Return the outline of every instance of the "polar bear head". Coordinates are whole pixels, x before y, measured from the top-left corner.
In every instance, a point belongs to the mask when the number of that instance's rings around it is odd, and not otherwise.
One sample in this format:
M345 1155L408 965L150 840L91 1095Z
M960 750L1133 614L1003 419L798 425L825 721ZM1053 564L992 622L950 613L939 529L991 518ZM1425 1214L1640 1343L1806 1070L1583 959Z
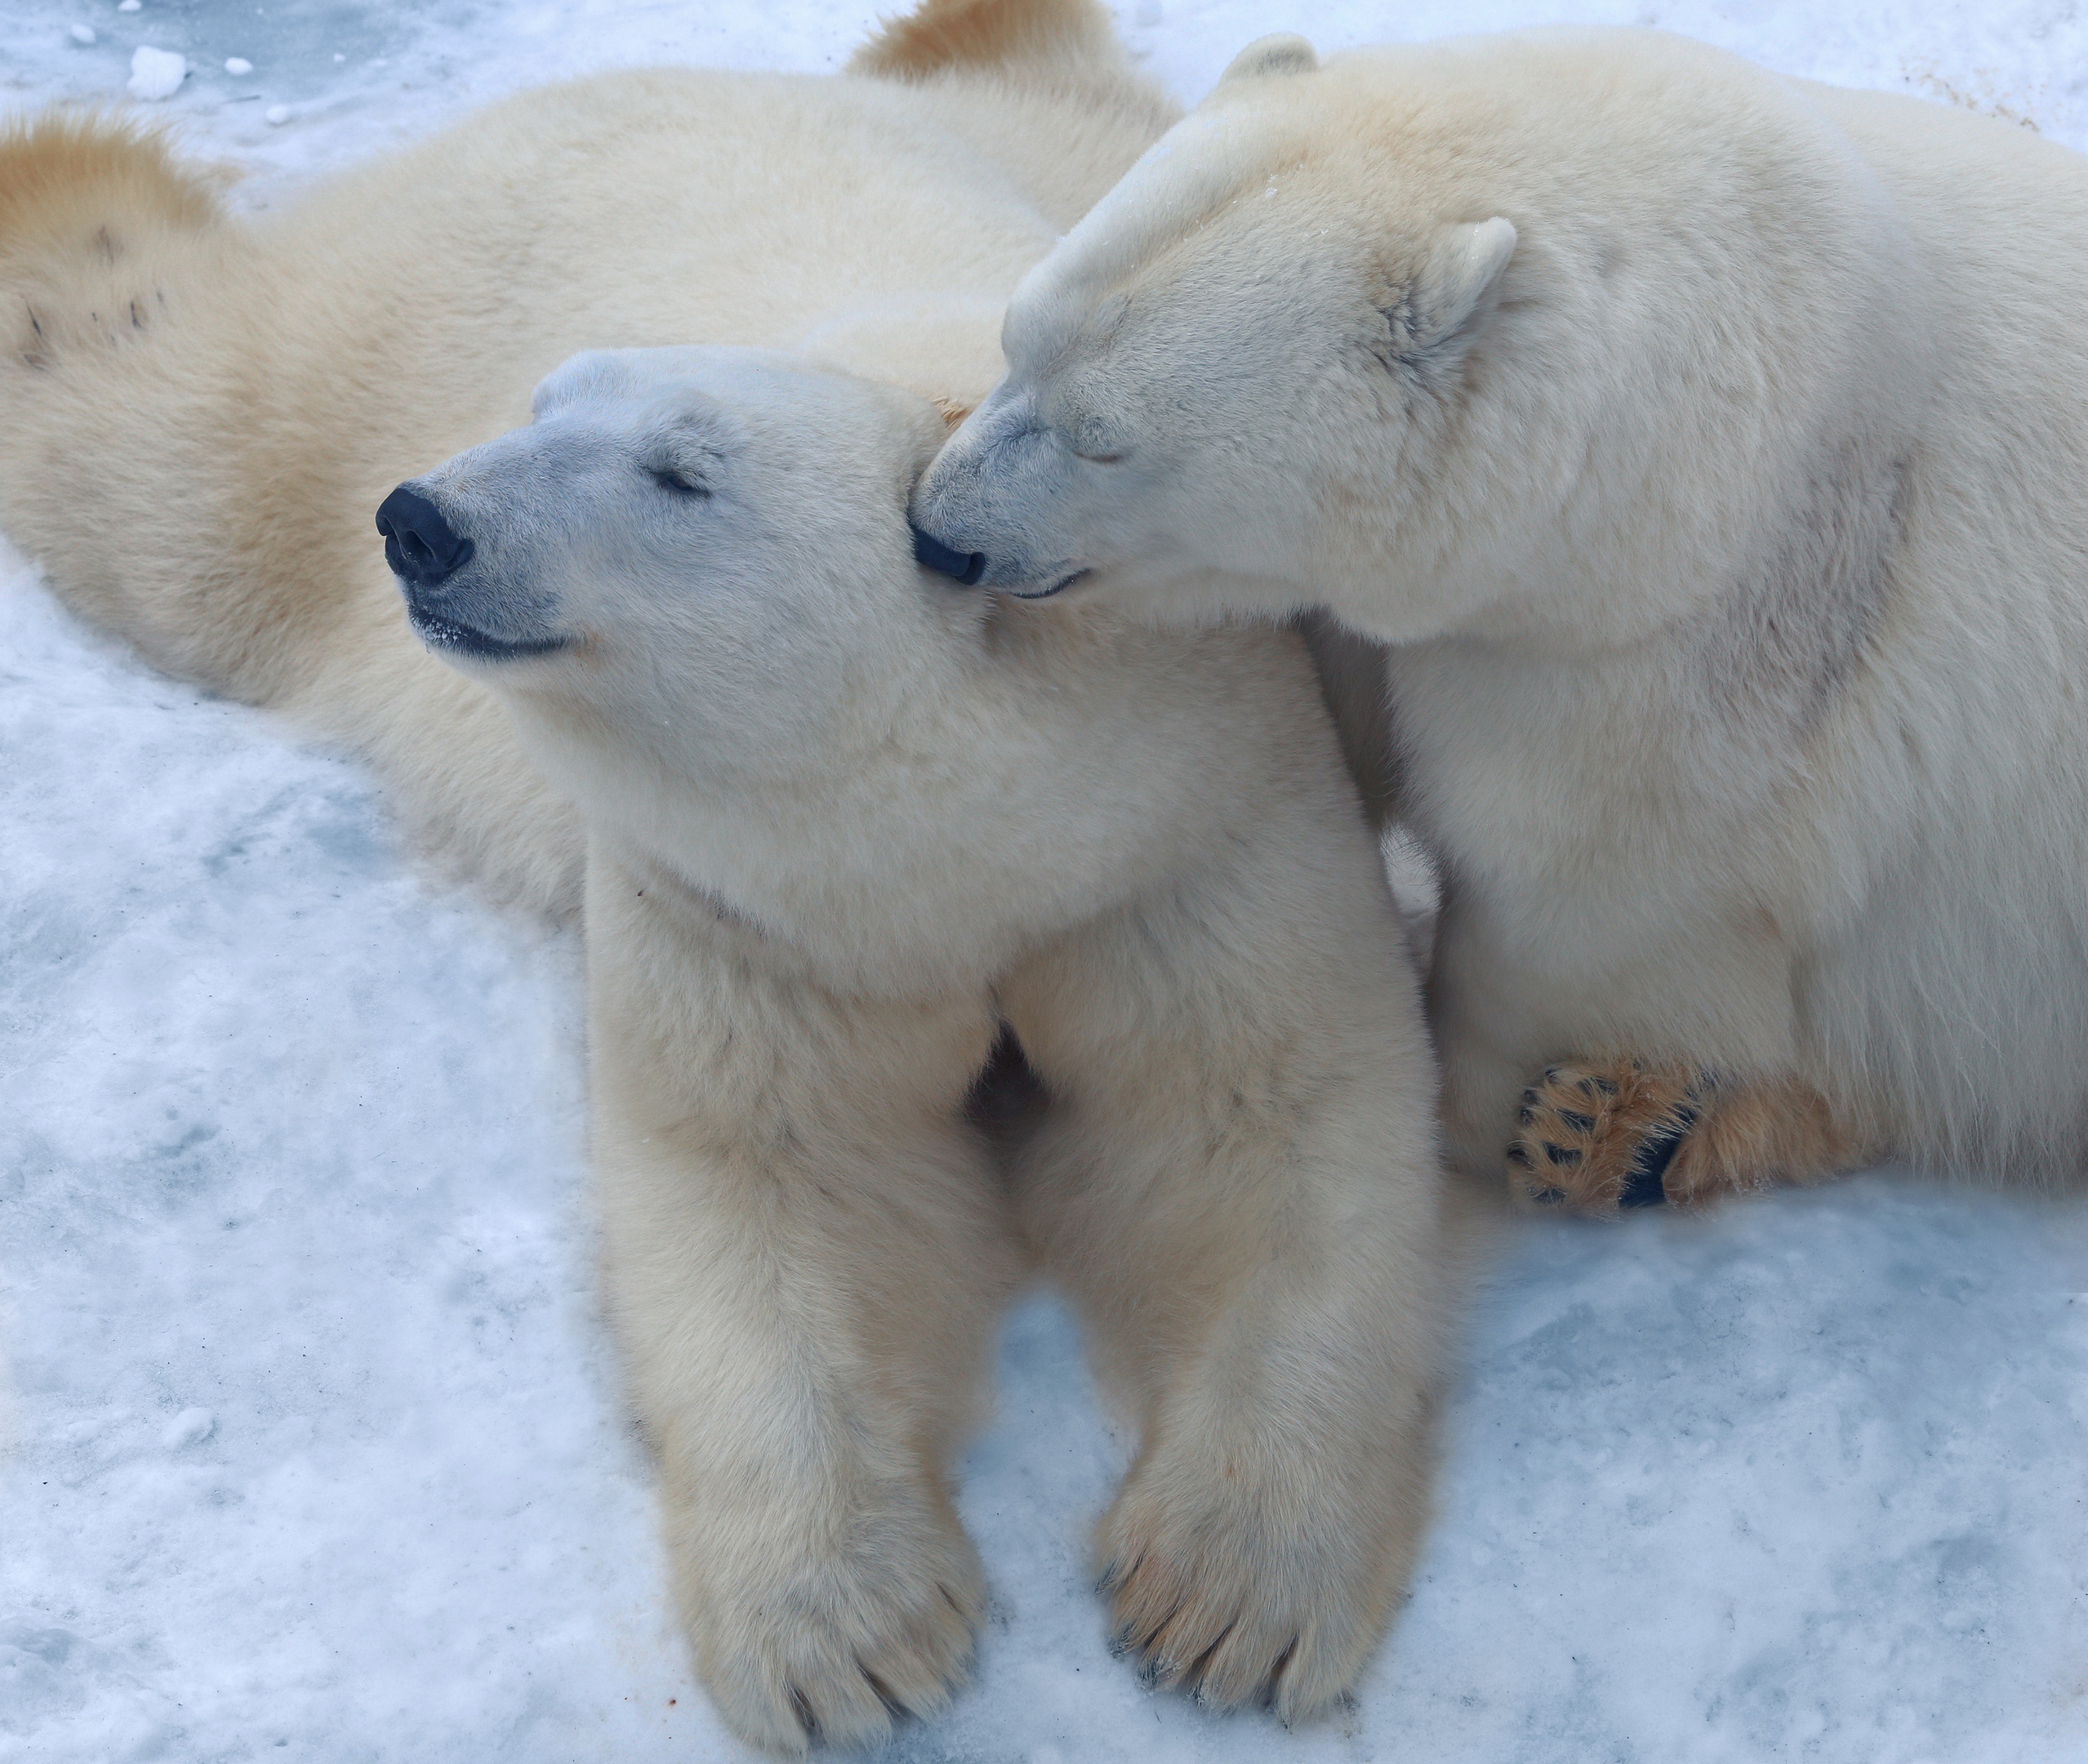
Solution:
M538 388L532 421L399 486L378 519L413 626L434 655L496 692L544 774L584 809L592 833L659 863L721 908L820 956L857 985L920 987L943 969L974 969L1086 916L1172 856L1193 740L1141 763L1135 732L1156 718L1198 662L1097 612L1027 608L968 592L917 563L906 507L915 479L946 433L946 419L925 398L772 351L690 348L586 353Z
M802 764L845 762L860 730L883 727L956 628L977 623L977 610L919 589L901 511L904 494L943 430L919 401L767 352L689 349L589 352L573 358L537 387L531 425L463 453L387 497L377 520L416 630L436 655L542 713L577 703L658 749L679 777L723 782Z
M1019 285L1004 320L1005 376L951 439L918 489L912 518L959 574L1012 594L1099 598L1163 620L1324 604L1380 639L1417 641L1507 618L1537 596L1583 590L1574 619L1673 618L1675 608L1626 606L1638 582L1705 583L1758 562L1746 553L1809 484L1842 469L1832 454L1892 377L1894 278L1888 205L1850 148L1797 88L1713 51L1651 32L1543 33L1347 54L1320 65L1299 38L1250 47L1202 105L1158 143Z
M1279 611L1313 599L1314 506L1324 495L1327 430L1409 425L1414 408L1454 379L1476 319L1515 250L1516 230L1505 218L1442 219L1440 199L1383 202L1365 226L1342 185L1347 155L1324 152L1323 77L1302 39L1267 38L1239 56L1212 97L1159 143L1020 285L1004 322L1007 376L964 425L920 487L914 518L933 541L976 559L972 572L986 586L1040 598L1102 575L1110 591L1167 607L1170 588Z

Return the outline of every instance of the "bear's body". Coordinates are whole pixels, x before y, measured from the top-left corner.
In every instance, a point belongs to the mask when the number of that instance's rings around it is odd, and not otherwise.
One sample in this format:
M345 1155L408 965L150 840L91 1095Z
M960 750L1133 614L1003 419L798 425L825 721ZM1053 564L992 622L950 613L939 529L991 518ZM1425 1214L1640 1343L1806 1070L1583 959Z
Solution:
M229 224L149 145L57 124L0 145L0 278L21 325L0 368L0 516L65 598L181 674L267 703L366 751L430 836L524 899L565 905L585 853L594 1132L608 1298L636 1409L657 1450L670 1578L703 1679L738 1732L781 1750L883 1733L893 1710L933 1710L961 1674L984 1588L949 1494L951 1459L977 1406L996 1312L1030 1264L1063 1284L1140 1443L1097 1544L1124 1642L1165 1682L1307 1716L1351 1685L1388 1622L1426 1512L1427 1417L1442 1300L1431 1058L1394 909L1300 644L1248 629L1188 639L968 596L915 564L905 501L945 422L991 378L998 296L1158 122L1111 62L1100 12L1077 0L935 1L921 18L1055 18L1075 52L1039 65L920 67L900 25L874 55L920 85L636 74L522 100L261 226ZM764 351L664 349L581 357L545 384L533 424L439 466L443 454L524 419L529 381L574 342L806 337L897 385ZM993 1142L967 1103L1004 1025L1018 1036L1045 1100ZM1032 203L1008 170L1033 149L1055 167ZM402 576L390 580L370 519L382 501Z
M1314 59L1295 38L1265 42L1029 276L1009 309L1009 376L930 471L915 516L946 544L993 559L985 580L1035 592L1092 569L1072 590L1170 619L1323 604L1350 633L1387 646L1399 804L1440 857L1446 884L1431 986L1454 1143L1467 1165L1497 1170L1531 1075L1565 1056L1632 1054L1680 1075L1641 1118L1701 1116L1683 1192L1809 1174L1871 1154L2072 1181L2088 1139L2088 163L2016 128L1914 100L1793 82L1685 40L1636 32L1552 32ZM1567 1189L1596 1159L1568 1135L1516 1146L1531 1187ZM1375 678L1350 656L1349 715L1386 729ZM1579 1080L1525 1101L1594 1114ZM1614 1202L1628 1157L1584 1196Z

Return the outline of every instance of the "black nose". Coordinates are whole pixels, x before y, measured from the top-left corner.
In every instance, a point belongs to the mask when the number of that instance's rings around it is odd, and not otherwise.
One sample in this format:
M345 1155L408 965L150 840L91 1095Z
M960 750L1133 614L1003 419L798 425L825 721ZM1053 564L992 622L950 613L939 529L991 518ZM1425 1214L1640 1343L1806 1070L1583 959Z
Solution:
M915 525L911 527L915 557L923 567L954 578L964 586L976 586L985 572L988 562L986 554L959 552Z
M376 517L377 530L384 536L386 561L394 572L410 586L425 588L439 584L469 561L474 550L470 541L456 532L434 503L403 485L394 489L381 505Z

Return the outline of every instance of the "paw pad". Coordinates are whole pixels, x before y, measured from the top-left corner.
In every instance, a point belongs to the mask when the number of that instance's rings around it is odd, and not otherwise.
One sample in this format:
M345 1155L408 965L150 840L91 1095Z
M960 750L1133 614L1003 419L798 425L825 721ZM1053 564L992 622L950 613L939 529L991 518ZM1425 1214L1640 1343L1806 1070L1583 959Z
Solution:
M1700 1079L1678 1070L1650 1070L1625 1060L1598 1071L1565 1065L1549 1067L1541 1080L1522 1094L1517 1112L1520 1130L1506 1157L1526 1194L1535 1202L1599 1214L1663 1203L1665 1173L1698 1117Z

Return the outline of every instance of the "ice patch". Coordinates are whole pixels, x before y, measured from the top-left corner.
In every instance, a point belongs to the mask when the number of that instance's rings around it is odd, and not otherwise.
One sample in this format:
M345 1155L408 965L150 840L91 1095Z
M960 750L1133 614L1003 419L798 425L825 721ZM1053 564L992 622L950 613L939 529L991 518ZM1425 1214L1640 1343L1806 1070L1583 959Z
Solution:
M76 23L70 27L69 33L73 42L82 46L91 46L97 42L97 34L92 27L82 23Z
M148 101L163 100L173 96L180 88L186 77L188 63L183 54L141 45L133 51L127 88L134 97Z
M224 64L225 72L234 76L243 76L253 72L253 64L244 57L234 56L227 59Z

